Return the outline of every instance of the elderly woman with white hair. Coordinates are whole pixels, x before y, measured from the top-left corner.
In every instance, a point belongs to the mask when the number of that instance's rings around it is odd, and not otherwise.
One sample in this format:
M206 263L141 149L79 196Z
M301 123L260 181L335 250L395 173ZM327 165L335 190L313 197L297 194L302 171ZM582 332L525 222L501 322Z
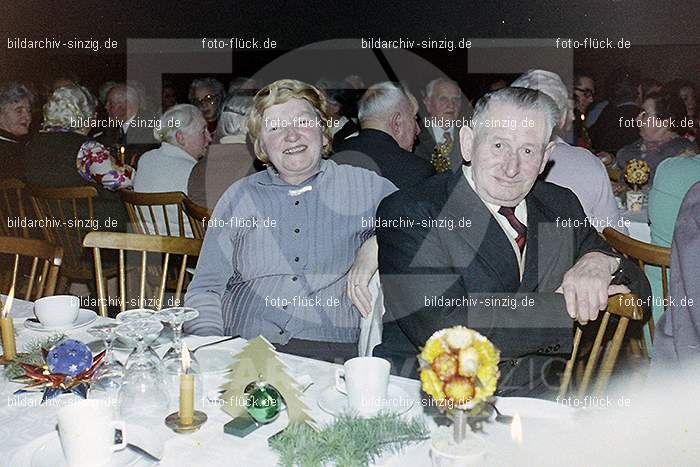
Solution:
M2 169L0 179L9 178L21 178L22 172L22 165L21 161L24 148L31 121L31 107L33 99L33 95L26 86L18 82L11 82L0 85L0 165Z
M187 186L190 173L199 159L204 156L206 150L211 141L206 122L198 108L189 104L179 104L170 108L161 116L159 125L154 130L155 139L161 142L160 147L144 153L139 160L138 172L134 181L134 191L145 193L170 192L180 192L187 193ZM173 213L168 215L170 223L170 232L178 232L178 216L173 206ZM164 219L158 218L158 232L167 232ZM188 224L186 230L186 236L192 236L191 231Z
M217 133L220 137L219 144L212 144L208 149L206 156L198 161L191 172L188 183L188 197L197 204L213 209L221 196L233 183L246 176L254 174L258 169L262 169L263 165L251 152L246 144L247 126L247 119L253 104L253 96L243 96L233 95L224 103L218 123Z
M544 70L530 70L513 81L512 86L538 90L552 98L558 107L560 115L556 131L555 146L550 156L548 167L543 174L546 181L570 189L578 198L590 222L599 232L606 227L611 227L627 234L627 230L620 216L606 169L602 162L593 154L585 148L571 146L562 139L561 135L571 128L573 120L573 100L561 78L555 73Z

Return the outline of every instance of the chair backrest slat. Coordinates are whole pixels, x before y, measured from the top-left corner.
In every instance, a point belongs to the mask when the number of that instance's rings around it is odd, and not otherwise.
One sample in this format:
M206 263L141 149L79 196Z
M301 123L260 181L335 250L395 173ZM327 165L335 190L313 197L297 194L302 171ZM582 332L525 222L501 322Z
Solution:
M184 236L188 234L186 223L190 223L190 219L184 216L184 201L186 197L184 193L180 192L138 193L126 190L120 190L120 196L127 209L131 222L135 224L135 230L139 233L164 236ZM177 219L177 233L169 224ZM189 229L194 230L191 224Z
M199 205L195 203L188 198L185 198L184 203L184 207L192 227L193 235L196 238L203 238L206 231L207 224L211 216L211 212L208 208Z
M86 185L82 186L58 188L29 185L28 188L37 217L43 221L42 230L46 239L61 246L64 252L63 271L69 277L81 277L92 274L92 266L83 263L82 241L87 232L95 229L94 220L93 200L98 195L95 187ZM72 219L66 217L72 215Z
M121 278L127 269L124 252L140 252L139 284L138 289L139 296L137 302L142 307L150 307L151 303L155 303L155 307L159 309L164 302L165 293L167 286L166 275L173 256L182 257L177 284L175 288L175 296L178 302L184 288L184 281L188 256L198 257L203 240L180 237L112 232L91 232L86 235L83 245L94 249L95 269L98 273L97 278L98 300L105 303L107 298L104 288L104 280L101 276L102 268L98 263L101 259L100 251L104 249L119 251L120 287L119 293L122 304L127 302L126 279ZM163 254L164 258L157 281L149 281L149 274L152 274L153 265L149 267L146 256L150 253ZM157 290L153 291L150 284L155 284ZM147 301L149 297L153 299Z
M0 274L0 291L7 294L15 281L15 290L24 292L17 292L17 296L21 296L23 299L32 301L47 295L52 295L55 289L59 270L62 262L63 252L61 247L42 240L17 237L0 237L0 256L12 255L13 272L16 267L18 272L13 280L13 273L6 273ZM42 271L37 275L38 270Z
M635 260L643 272L648 265L661 267L662 276L663 304L663 309L666 311L669 299L668 276L671 259L671 249L639 241L623 234L611 228L604 228L603 235L608 244L626 257ZM650 318L648 325L650 337L653 343L654 333L654 320Z
M24 221L19 225L10 226L10 222L14 223L18 220L22 221L26 219L27 213L25 205L29 200L25 185L21 180L15 179L5 179L0 181L0 192L2 195L2 201L0 204L0 235L16 237L30 238L29 229Z
M577 397L582 398L590 392L589 388L593 383L593 394L599 396L604 392L611 376L630 321L641 321L643 317L643 311L639 305L639 300L632 294L610 296L606 311L602 314L594 341L585 359L580 355L583 332L582 327L577 327L575 333L572 353L567 363L563 374L559 392L559 397L565 397L571 390L574 367L578 364L584 364L583 376L577 387ZM605 343L611 315L615 315L617 324L612 339ZM602 362L598 363L603 352Z

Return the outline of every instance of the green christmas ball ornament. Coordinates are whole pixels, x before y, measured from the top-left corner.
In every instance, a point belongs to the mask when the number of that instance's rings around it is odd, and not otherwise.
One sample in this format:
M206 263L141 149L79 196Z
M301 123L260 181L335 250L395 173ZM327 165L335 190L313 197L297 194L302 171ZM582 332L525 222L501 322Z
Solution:
M278 417L282 407L282 398L278 391L272 386L265 382L260 381L256 381L249 384L244 390L247 411L252 418L258 423L265 424L272 422Z

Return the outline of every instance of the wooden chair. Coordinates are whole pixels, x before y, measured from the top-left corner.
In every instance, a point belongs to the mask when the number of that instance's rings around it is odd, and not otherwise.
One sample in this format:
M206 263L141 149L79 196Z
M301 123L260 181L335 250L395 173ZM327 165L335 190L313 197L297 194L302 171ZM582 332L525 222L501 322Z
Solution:
M33 301L44 296L53 295L55 290L63 255L62 248L43 240L9 237L0 237L0 255L10 255L14 256L13 266L4 268L0 283L0 290L7 295L14 282L16 289L16 296L25 300ZM17 276L13 277L13 270L18 270ZM28 260L22 265L22 259Z
M178 268L177 283L175 290L174 303L179 303L184 287L186 267L188 257L198 257L203 240L178 237L112 232L91 232L86 235L83 245L87 248L92 248L96 275L97 294L100 314L107 317L107 305L110 301L107 296L101 261L102 250L116 250L118 254L119 292L119 305L120 311L125 311L128 302L125 252L140 252L139 280L139 292L135 302L139 307L161 309L166 288L167 272L169 268L171 255L182 256L182 260ZM158 266L160 272L159 283L154 297L146 298L147 280L149 269L147 258L149 253L157 253L162 254L163 260Z
M183 192L139 193L127 190L120 190L120 196L127 210L130 220L134 225L136 232L142 234L186 237L189 232L194 232L195 227L191 225L190 218L185 216L184 200L187 198ZM177 232L172 230L170 220L177 219Z
M10 179L0 180L0 235L5 236L30 238L29 230L25 222L24 226L15 225L17 221L27 219L27 214L31 214L31 210L26 209L29 197L24 183L20 179Z
M647 265L657 266L661 268L662 284L662 289L664 298L663 309L666 310L669 297L669 271L671 259L671 249L636 240L617 231L611 228L607 228L603 230L603 235L608 244L626 257L637 261L640 268L643 272ZM649 333L652 343L654 336L654 320L650 319L648 323Z
M93 270L90 258L83 252L82 243L86 233L96 229L93 202L98 195L96 188L92 186L85 186L58 188L41 187L36 185L28 185L37 218L42 222L41 226L45 239L50 242L61 246L65 255L61 272L61 280L60 291L66 291L72 282L88 284L92 283L93 275Z
M630 294L621 294L609 297L607 310L598 318L599 326L592 346L586 356L580 355L583 332L582 327L577 327L574 337L572 354L566 365L561 382L559 396L564 398L569 392L575 366L583 365L582 378L578 385L578 398L582 397L588 393L588 389L594 377L593 395L601 395L607 386L615 365L630 321L641 321L643 317L643 311L634 295ZM617 319L617 326L612 337L608 342L604 342L611 315L615 315ZM601 353L604 353L601 365L597 368Z
M206 207L197 204L185 196L184 203L185 211L189 219L190 224L192 227L193 234L195 238L203 238L206 231L207 223L211 216L212 212Z

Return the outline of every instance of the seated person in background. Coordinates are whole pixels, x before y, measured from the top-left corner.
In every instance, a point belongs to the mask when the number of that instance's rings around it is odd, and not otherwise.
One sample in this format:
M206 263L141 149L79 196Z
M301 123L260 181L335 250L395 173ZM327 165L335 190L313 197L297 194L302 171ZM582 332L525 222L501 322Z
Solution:
M465 99L457 82L444 78L436 78L426 85L425 94L423 102L427 111L420 133L419 141L415 148L414 153L419 157L434 165L438 173L447 170L458 172L463 164L459 149L458 138L459 127L456 123L463 118L469 119L473 110L470 103ZM434 156L439 149L441 157L437 161ZM507 85L503 80L503 86Z
M587 129L594 149L598 152L605 152L609 154L600 155L604 158L615 153L621 148L636 141L639 135L635 122L641 110L637 103L638 91L636 84L629 75L621 74L612 86L610 92L610 102L602 111L595 123Z
M414 98L399 86L389 81L372 85L360 100L358 113L360 120L361 131L358 136L348 138L339 145L333 159L336 163L353 165L371 170L388 179L400 189L415 185L436 173L429 163L417 157L411 152L415 138L420 130L416 122L417 104Z
M352 92L347 89L347 84L340 81L332 81L323 79L316 82L316 87L323 91L326 95L329 102L330 112L332 124L331 130L333 138L332 142L334 148L344 140L357 134L360 128L356 120L352 116L350 112L350 105Z
M651 243L665 247L670 247L674 234L674 229L682 201L690 189L695 183L700 181L700 154L691 156L680 156L668 158L659 164L649 194L649 205L648 209L651 235ZM653 296L658 299L654 301L653 316L656 321L664 310L659 301L663 296L661 269L653 266L646 266L645 271L652 287Z
M197 204L213 209L221 196L234 182L257 171L257 163L262 165L250 152L246 143L247 127L247 120L254 99L250 96L234 96L225 101L218 123L217 134L221 137L219 143L210 145L207 150L207 154L196 163L189 177L187 192L189 198Z
M198 78L191 83L188 96L190 103L198 107L207 123L207 128L212 141L217 142L220 136L216 132L221 109L224 98L224 89L222 84L217 80L213 78Z
M153 126L152 122L153 116L148 115L146 108L145 95L139 90L139 86L135 83L127 84L119 83L112 86L107 94L105 105L107 115L110 120L110 125L102 131L95 133L94 137L116 155L122 146L125 148L125 162L135 167L140 156L147 151L157 146L153 136Z
M674 363L697 363L700 353L700 183L696 183L685 196L678 215L673 236L670 281L670 296L672 300L668 309L659 320L656 329L652 367L662 369Z
M11 178L22 179L22 159L31 122L32 116L31 108L34 97L26 86L18 82L0 84L0 166L2 170L0 174L0 179Z
M642 105L642 110L638 116L639 133L640 139L635 142L620 149L616 155L617 166L623 171L627 162L633 159L645 160L651 166L651 172L650 176L652 180L659 164L665 159L676 156L694 154L698 152L695 144L681 137L679 133L681 129L679 123L684 117L685 109L680 99L665 92L649 94Z
M370 279L377 269L377 246L374 234L374 217L379 201L396 189L392 183L370 171L325 160L331 151L326 97L316 88L300 81L285 79L270 84L257 93L248 123L248 131L258 158L269 164L266 170L239 180L226 191L216 205L204 241L194 277L184 303L199 310L199 317L187 323L186 332L202 335L239 335L248 339L261 335L277 345L280 351L331 361L342 361L357 355L361 313L367 316L371 310Z
M558 388L559 377L550 373L571 353L574 319L582 325L595 320L607 304L608 296L629 291L626 286L610 284L622 260L587 222L578 198L568 189L537 180L554 148L553 133L560 118L556 104L545 94L526 88L507 88L485 95L476 105L471 126L460 130L460 146L467 163L461 173L439 175L414 188L401 190L383 200L378 211L379 268L388 318L398 320L398 326L413 345L413 351L404 354L405 363L412 364L420 346L436 331L457 324L474 328L489 338L502 351L500 395L544 395ZM630 288L648 290L648 283L637 266L626 260L623 270L631 279ZM375 355L386 355L397 363L401 356L391 350L400 337L389 335L385 326L382 345L375 350ZM515 127L501 124L516 121Z
M172 107L162 115L160 129L154 129L154 137L162 142L160 147L147 152L141 156L133 187L135 192L143 193L176 192L187 193L187 187L190 174L197 161L202 157L211 141L206 122L198 108L188 104L180 104ZM177 236L179 231L177 211L176 206L168 206L168 215L170 235ZM157 230L160 235L167 235L168 229L166 228L164 216L157 210ZM192 233L189 224L185 221L185 235L191 237Z
M91 123L95 115L96 100L87 89L77 85L66 87L58 87L49 97L43 108L43 129L32 138L23 161L25 180L29 183L47 187L71 187L89 184L98 188L98 196L94 201L94 217L104 219L108 217L116 221L118 231L126 231L127 215L116 190L131 186L135 172L129 165L123 164L110 154L109 150L88 136L92 128ZM101 222L99 228L103 229L106 224ZM86 218L90 213L79 213Z
M579 200L587 216L595 228L600 231L607 227L611 227L624 233L628 232L621 218L606 169L601 161L589 151L584 148L571 146L562 139L561 135L570 129L573 119L573 108L566 87L560 77L555 73L543 70L531 70L516 79L512 84L513 87L521 87L538 90L553 99L561 115L555 129L555 144L550 154L549 163L543 174L546 181L572 190Z

